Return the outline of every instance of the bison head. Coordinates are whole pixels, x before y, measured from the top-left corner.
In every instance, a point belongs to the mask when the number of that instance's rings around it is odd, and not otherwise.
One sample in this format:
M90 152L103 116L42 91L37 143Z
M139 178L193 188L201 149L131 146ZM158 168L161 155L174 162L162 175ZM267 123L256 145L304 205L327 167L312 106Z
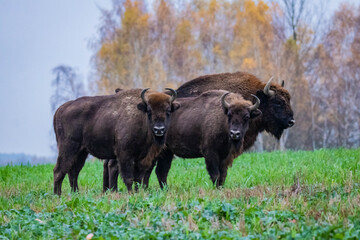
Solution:
M256 94L261 100L261 104L260 108L263 113L263 121L265 124L265 130L269 132L274 135L279 140L284 130L285 129L291 127L295 124L294 115L290 103L290 95L287 90L283 88L284 84L284 80L281 85L275 84L270 84L273 79L272 76L265 86L263 90L258 91Z
M240 147L243 141L245 134L248 129L250 119L253 119L261 115L261 111L258 108L260 104L260 100L254 95L256 101L254 105L249 101L244 100L240 95L236 94L236 98L232 99L230 103L228 103L225 98L230 93L228 92L223 94L221 98L221 104L225 114L227 115L228 120L229 132L229 136L232 141L238 149Z
M171 113L178 109L180 107L179 103L173 101L176 99L177 95L176 91L169 88L165 88L171 92L171 96L164 93L154 92L149 92L145 97L145 94L148 90L148 88L142 91L141 94L142 103L137 104L138 109L146 113L148 118L148 123L151 130L156 143L160 145L164 144L165 140L166 133L169 125Z

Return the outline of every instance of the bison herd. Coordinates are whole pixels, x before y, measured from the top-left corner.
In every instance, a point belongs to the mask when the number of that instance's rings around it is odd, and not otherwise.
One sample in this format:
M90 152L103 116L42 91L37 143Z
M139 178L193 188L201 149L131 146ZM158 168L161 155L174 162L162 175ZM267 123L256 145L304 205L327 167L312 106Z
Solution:
M59 152L54 172L54 193L60 195L62 182L67 173L72 191L78 191L78 176L89 153L100 159L104 159L103 190L117 190L118 175L120 174L128 190L132 191L133 182L136 190L140 183L147 188L152 170L156 167L156 173L161 189L167 184L167 178L174 155L184 158L204 157L207 170L213 183L218 187L224 184L228 168L236 157L253 145L258 134L265 130L279 139L285 129L293 126L295 122L290 104L290 94L284 88L284 82L280 85L270 80L265 84L252 74L241 72L201 76L185 83L175 90L167 88L163 93L146 89L116 90L115 94L106 96L83 97L67 102L58 108L54 116L54 128Z

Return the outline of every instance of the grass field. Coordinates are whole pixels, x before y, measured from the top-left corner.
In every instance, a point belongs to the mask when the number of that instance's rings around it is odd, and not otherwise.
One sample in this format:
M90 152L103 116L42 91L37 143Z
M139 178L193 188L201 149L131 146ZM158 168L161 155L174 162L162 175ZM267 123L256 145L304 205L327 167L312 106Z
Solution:
M0 239L73 239L85 239L88 234L94 234L92 239L271 239L281 238L294 239L360 239L360 150L336 149L328 150L288 152L256 153L245 154L236 160L229 172L224 188L219 190L213 187L206 171L203 159L176 159L170 171L167 190L160 190L155 175L151 175L150 188L130 195L126 192L124 184L119 180L119 193L102 194L102 163L98 161L88 161L80 174L79 181L80 193L71 194L67 177L63 184L63 196L57 197L52 194L53 182L53 165L23 166L8 166L0 168Z

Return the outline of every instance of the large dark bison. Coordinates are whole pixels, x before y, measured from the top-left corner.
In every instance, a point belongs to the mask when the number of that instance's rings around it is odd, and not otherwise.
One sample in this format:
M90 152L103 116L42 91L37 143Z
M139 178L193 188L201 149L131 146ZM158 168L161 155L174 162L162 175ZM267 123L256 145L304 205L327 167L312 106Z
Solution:
M249 130L245 137L245 149L250 148L254 143L258 134L264 130L275 136L278 139L282 136L283 130L293 126L295 122L290 104L290 94L284 87L284 82L280 85L272 82L273 78L271 78L266 84L253 75L245 72L237 72L235 73L227 73L202 76L187 82L186 82L177 89L178 98L192 97L197 96L206 91L221 89L240 94L246 99L250 100L252 98L251 94L255 95L261 100L260 109L263 114L261 118L256 121L251 123Z
M208 173L213 183L218 187L223 185L225 181L228 167L232 165L234 159L242 153L243 139L248 128L250 119L254 119L262 114L258 107L261 101L256 97L255 105L248 101L243 99L241 95L222 91L210 91L204 93L197 97L179 99L182 108L173 114L166 142L166 147L163 151L161 157L166 160L165 162L170 163L174 154L183 158L193 158L204 157ZM162 179L163 175L159 174L159 183L162 184L167 179ZM143 183L147 185L148 181Z
M262 112L262 116L254 120L250 121L248 130L245 135L243 146L244 151L250 148L256 140L258 134L265 130L279 139L285 129L293 126L295 122L290 104L290 94L284 87L284 82L280 85L272 82L272 77L266 84L253 75L245 72L238 72L234 73L227 73L202 76L186 82L177 89L178 98L185 98L197 96L207 91L221 89L240 94L247 100L251 100L255 94L261 101L259 108ZM152 162L157 164L156 173L161 187L166 185L168 173L171 165L172 155L165 150ZM145 186L147 186L151 172L154 165L147 171L143 180Z
M154 158L161 150L164 145L172 111L173 113L180 105L174 101L176 97L176 91L168 89L173 95L138 89L120 91L115 94L106 96L84 97L66 103L59 107L54 116L54 127L59 153L54 171L54 193L60 195L62 182L66 174L68 174L72 191L78 191L77 179L80 171L84 165L86 158L89 153L101 159L117 159L117 164L124 182L128 190L131 191L133 182L140 182L146 169L151 165Z
M197 97L178 99L182 107L177 112L173 113L166 141L166 147L161 153L162 162L170 164L174 154L183 158L189 158L204 157L206 162L207 170L213 183L218 187L222 185L225 181L228 167L232 165L233 159L242 153L243 140L246 132L249 126L249 121L261 115L261 111L257 108L260 104L260 100L255 96L256 101L254 105L249 101L243 99L241 95L227 92L222 90L212 90L204 93ZM109 160L108 169L104 170L104 175L109 174L105 179L110 179L109 185L112 190L117 190L117 170L115 166L115 160ZM160 177L167 177L158 172L163 166L159 165L157 169L159 180L161 186L166 179ZM146 187L148 184L148 177L144 183Z

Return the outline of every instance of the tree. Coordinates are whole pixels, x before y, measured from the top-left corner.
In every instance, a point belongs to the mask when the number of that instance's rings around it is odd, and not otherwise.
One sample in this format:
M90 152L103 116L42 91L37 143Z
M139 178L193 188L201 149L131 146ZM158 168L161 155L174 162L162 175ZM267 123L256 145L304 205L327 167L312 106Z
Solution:
M85 93L84 85L80 77L76 71L72 67L64 65L60 65L52 69L52 71L55 76L52 82L52 84L54 91L53 95L51 97L51 109L53 114L57 108L64 103L70 100L72 100L84 95Z
M356 7L348 4L342 4L339 10L333 16L331 20L331 26L325 34L321 42L318 46L314 63L314 69L313 74L318 77L313 80L316 85L321 86L321 91L317 91L314 95L320 110L317 114L316 118L316 122L318 133L318 146L327 147L336 147L340 146L353 147L360 147L360 109L359 105L360 99L360 35L359 31L360 27L360 7Z
M359 108L350 103L359 101L357 92L359 81L359 15L355 10L355 6L344 5L331 20L331 24L326 24L324 1L292 0L271 1L239 0L184 0L180 1L166 0L143 1L139 0L113 0L113 8L108 11L102 10L102 23L99 29L99 37L95 43L93 60L95 71L94 80L98 93L113 93L116 88L150 87L161 91L166 86L175 88L182 83L201 75L225 72L247 71L265 81L273 75L279 83L285 79L285 88L289 90L296 121L295 127L285 131L278 145L268 134L260 135L256 144L256 150L287 149L315 149L319 147L340 146L358 146L360 137L358 116Z
M274 65L274 75L280 80L284 79L286 83L286 88L291 93L293 110L295 114L296 124L290 131L286 130L280 140L279 149L283 150L287 147L305 149L314 149L312 144L314 136L314 105L312 91L312 83L309 74L312 70L312 62L314 58L314 51L322 33L319 26L324 25L323 11L321 7L315 8L313 4L306 0L282 0L279 4L273 3L272 8L273 14L272 25L274 29L275 38L271 48ZM321 0L318 4L322 4Z

